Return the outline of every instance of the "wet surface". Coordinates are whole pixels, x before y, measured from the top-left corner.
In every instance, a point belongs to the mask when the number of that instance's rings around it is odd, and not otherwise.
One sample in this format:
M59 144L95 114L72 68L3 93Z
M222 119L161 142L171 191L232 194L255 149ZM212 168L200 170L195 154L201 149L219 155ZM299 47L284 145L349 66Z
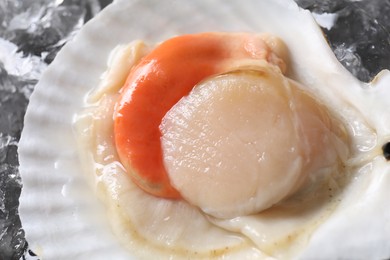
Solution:
M61 1L45 0L25 1L4 0L0 1L0 259L37 259L33 252L29 251L25 236L18 214L19 197L21 192L22 183L18 169L18 163L17 146L23 126L23 120L30 96L43 71L54 58L63 45L70 39L85 22L94 16L111 1L85 0L67 0Z
M18 168L17 146L23 126L23 117L31 94L43 71L54 58L63 45L70 39L85 22L94 16L112 0L65 0L61 1L49 0L21 1L3 0L0 3L0 259L37 259L33 252L28 250L28 244L18 214L19 198L22 186ZM364 81L368 81L380 71L385 68L390 68L390 1L384 0L346 1L297 0L299 5L312 11L320 23L324 26L323 30L327 37L333 50L343 65L347 68L358 78Z
M344 0L334 1L310 0L297 0L298 4L302 7L310 10L315 13L319 14L334 15L335 23L332 27L323 29L329 41L331 46L340 62L358 78L363 81L369 81L378 73L382 70L390 67L390 1L386 0L379 0L351 1Z

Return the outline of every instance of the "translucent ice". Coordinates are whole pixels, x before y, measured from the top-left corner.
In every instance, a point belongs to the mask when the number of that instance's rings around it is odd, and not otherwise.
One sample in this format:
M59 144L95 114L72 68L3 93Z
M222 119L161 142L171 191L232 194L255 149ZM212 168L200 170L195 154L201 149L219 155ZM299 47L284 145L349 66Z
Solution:
M0 17L3 17L0 27L0 37L5 38L16 44L19 50L26 54L31 54L43 57L46 62L50 62L58 51L63 45L84 23L88 19L95 15L100 9L100 5L98 0L43 0L25 1L3 0L0 4Z
M23 1L7 0L0 0L0 7L0 259L34 259L34 253L27 249L27 244L18 214L18 201L22 185L18 169L17 145L23 126L23 119L30 95L34 87L48 63L52 61L59 50L87 20L99 12L102 6L106 6L111 0L48 0Z
M20 254L26 246L24 235L17 212L18 212L18 200L21 189L21 182L18 170L17 145L23 124L23 117L28 103L28 99L43 69L47 65L35 56L22 57L22 54L16 52L17 46L5 40L0 39L0 259L17 259Z
M9 135L4 135L0 133L0 213L0 228L1 232L0 235L0 256L4 259L14 258L16 256L15 252L20 252L25 246L24 232L20 227L20 221L17 215L18 199L21 189L21 182L17 167L17 160L16 155L17 143L16 138Z
M369 81L382 69L390 69L390 1L376 0L362 0L358 1L348 0L340 0L336 1L330 0L296 0L298 4L318 14L332 14L337 18L331 28L324 28L324 31L339 61L358 78L363 81Z
M19 138L23 124L23 117L28 103L28 99L39 77L46 65L44 62L37 57L29 55L25 57L20 53L17 52L17 46L10 42L0 38L0 145L0 259L16 259L26 246L24 235L17 212L18 212L18 199L21 189L21 182L18 170L17 147L17 142Z

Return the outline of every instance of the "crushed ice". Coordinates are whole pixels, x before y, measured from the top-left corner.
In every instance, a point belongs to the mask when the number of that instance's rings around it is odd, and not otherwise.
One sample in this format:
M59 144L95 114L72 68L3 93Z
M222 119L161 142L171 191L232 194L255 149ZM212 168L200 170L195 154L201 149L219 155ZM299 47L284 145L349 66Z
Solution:
M100 11L102 6L108 5L109 0L42 0L26 1L0 0L0 7L0 259L37 259L35 255L28 247L18 214L18 199L20 195L22 184L18 170L17 146L23 125L23 119L29 98L42 73L60 49L88 19L92 17Z
M300 6L309 10L316 14L314 17L324 28L324 32L336 56L343 65L354 75L359 79L366 82L370 81L377 74L384 69L390 69L390 1L376 0L340 0L336 1L332 0L295 0Z

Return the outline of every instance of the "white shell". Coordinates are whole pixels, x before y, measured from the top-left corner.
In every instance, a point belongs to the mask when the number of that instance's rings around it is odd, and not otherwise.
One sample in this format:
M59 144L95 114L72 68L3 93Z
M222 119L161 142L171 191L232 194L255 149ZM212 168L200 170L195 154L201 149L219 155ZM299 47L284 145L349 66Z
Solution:
M361 112L377 132L379 144L390 137L390 113L386 113L390 98L390 71L383 71L370 86L360 83L338 63L309 12L299 9L293 1L282 0L274 1L257 0L239 1L199 1L117 0L81 29L76 38L65 46L44 74L32 95L25 119L25 126L19 146L20 164L23 186L20 202L20 214L30 247L44 259L135 259L133 255L122 248L112 235L105 217L104 209L86 183L78 159L76 141L72 134L72 121L74 114L81 110L85 94L98 84L110 52L116 45L126 43L136 39L143 39L152 43L161 41L174 35L204 31L250 31L257 32L278 30L278 36L284 40L291 51L292 75L300 82L314 88L319 86L325 89L322 94L330 97L337 96L336 100L344 99ZM390 166L379 156L369 167L380 167L381 171L371 178L368 170L350 189L364 188L361 198L347 198L343 205L346 210L336 212L335 217L319 228L303 255L304 259L318 258L318 251L323 259L346 258L378 259L390 257L390 208L386 201L390 196ZM324 81L315 77L319 73L330 75ZM387 237L386 241L375 241L377 237ZM371 180L367 185L363 182L366 178ZM351 224L347 226L338 225L345 222ZM265 10L260 16L258 10Z

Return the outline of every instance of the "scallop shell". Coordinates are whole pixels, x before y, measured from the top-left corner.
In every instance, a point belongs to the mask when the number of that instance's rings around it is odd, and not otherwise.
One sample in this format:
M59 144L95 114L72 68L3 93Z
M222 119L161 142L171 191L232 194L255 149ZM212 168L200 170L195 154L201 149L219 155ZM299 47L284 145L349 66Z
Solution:
M82 109L84 95L99 83L100 77L106 68L106 64L110 51L119 44L125 44L135 39L143 39L151 43L158 42L175 35L205 31L270 31L274 29L263 25L274 24L279 28L286 28L278 33L285 41L294 54L316 53L316 57L305 57L291 56L291 65L294 69L290 72L299 81L314 85L319 83L305 68L320 69L347 84L362 85L338 63L308 11L300 10L293 1L270 1L248 0L244 2L238 1L200 1L117 0L81 29L75 39L67 44L46 71L31 97L25 120L25 125L19 147L20 163L23 185L20 201L20 216L31 248L44 259L135 259L134 255L125 250L117 243L110 230L103 207L88 186L81 170L72 128L73 115ZM387 207L382 212L380 208L371 209L370 214L377 213L375 222L388 224L383 231L379 225L370 226L370 229L355 230L341 229L353 233L352 238L368 234L367 242L378 232L389 232L390 212ZM313 239L305 256L309 259L317 254L317 250L323 246L322 242L324 238L336 241L341 232L329 237L335 228L334 223L328 223ZM363 112L370 107L370 103L379 102L384 109L388 101L384 99L377 101L377 94L367 98L358 92L356 100L369 100L362 108ZM375 256L382 257L389 256L390 241L374 246ZM389 127L383 122L390 122L390 115L381 114L372 118L375 124L383 125L382 129L389 133ZM390 83L390 73L386 71L375 80L378 87ZM336 243L335 248L329 248L323 258L332 257L342 247L342 243ZM362 251L357 250L343 257L362 256ZM352 239L346 246L354 247L356 240ZM257 10L268 8L261 17ZM350 214L362 209L358 207L349 211ZM296 29L296 35L289 33L292 27ZM347 95L347 90L340 90L341 95ZM366 221L370 215L366 215L361 221ZM356 220L353 226L363 224ZM384 178L386 182L390 183L389 177ZM382 170L389 172L388 166ZM334 84L331 79L327 84Z

